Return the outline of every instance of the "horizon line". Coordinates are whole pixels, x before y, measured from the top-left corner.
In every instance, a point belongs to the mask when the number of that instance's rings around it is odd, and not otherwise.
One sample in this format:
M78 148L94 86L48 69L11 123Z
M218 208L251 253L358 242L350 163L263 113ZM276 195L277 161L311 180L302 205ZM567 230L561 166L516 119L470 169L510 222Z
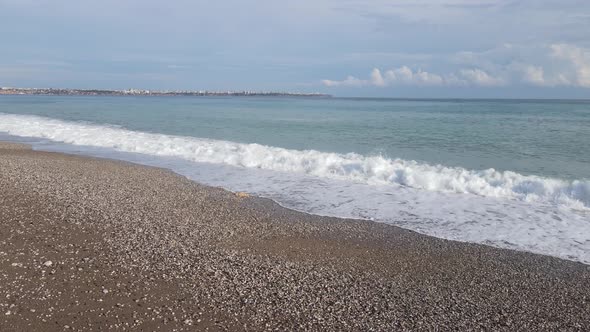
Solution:
M264 96L287 97L291 96L310 97L327 97L335 99L350 99L395 100L418 101L483 101L487 100L524 101L590 101L590 97L586 98L554 98L532 97L405 97L365 96L341 96L320 92L306 92L284 91L262 90L250 90L246 89L236 90L209 90L205 89L193 90L175 90L141 89L134 88L124 89L80 88L26 87L0 86L0 95L22 95L24 94L6 93L2 93L2 91L54 91L87 92L118 93L110 96L172 96L176 95L212 97L216 95L221 96L248 97L246 96ZM69 94L30 93L27 95L36 95L86 96L84 95ZM102 96L98 94L95 96Z

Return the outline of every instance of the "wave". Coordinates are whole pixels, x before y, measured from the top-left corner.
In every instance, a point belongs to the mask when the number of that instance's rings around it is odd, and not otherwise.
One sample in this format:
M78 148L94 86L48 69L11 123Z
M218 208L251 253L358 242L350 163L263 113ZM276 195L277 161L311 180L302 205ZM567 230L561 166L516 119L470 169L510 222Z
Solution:
M0 131L14 136L35 137L75 145L80 145L115 149L119 151L180 158L196 162L219 163L234 166L304 174L320 177L351 181L375 185L396 185L431 191L473 194L481 196L513 199L560 205L584 210L590 208L590 180L565 180L523 175L515 172L490 169L484 170L468 170L463 168L434 165L399 159L391 159L380 155L366 156L354 153L343 154L322 152L313 150L293 150L257 144L248 144L217 140L134 131L115 126L57 120L38 116L5 114L0 113Z

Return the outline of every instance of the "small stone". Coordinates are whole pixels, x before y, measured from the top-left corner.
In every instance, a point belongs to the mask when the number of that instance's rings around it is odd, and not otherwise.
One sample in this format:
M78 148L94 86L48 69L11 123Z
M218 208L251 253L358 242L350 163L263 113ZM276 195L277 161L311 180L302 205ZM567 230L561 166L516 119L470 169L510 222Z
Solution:
M43 265L47 267L49 267L53 265L53 262L49 260L43 263Z
M240 198L247 198L251 196L247 193L243 192L238 192L234 194L236 195L236 196Z
M104 289L101 291L105 294L107 294L109 292L108 289Z
M185 325L192 325L193 323L192 319L185 319L184 322Z

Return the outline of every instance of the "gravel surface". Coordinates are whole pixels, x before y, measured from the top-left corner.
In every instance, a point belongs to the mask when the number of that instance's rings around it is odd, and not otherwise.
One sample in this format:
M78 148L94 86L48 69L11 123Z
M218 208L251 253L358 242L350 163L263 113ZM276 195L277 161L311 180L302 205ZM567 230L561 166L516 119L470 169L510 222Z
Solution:
M403 330L557 330L590 331L590 266L550 257L438 239L379 223L314 216L287 210L268 200L197 184L169 171L114 161L27 150L26 146L0 143L0 331L45 330L252 330L382 331Z

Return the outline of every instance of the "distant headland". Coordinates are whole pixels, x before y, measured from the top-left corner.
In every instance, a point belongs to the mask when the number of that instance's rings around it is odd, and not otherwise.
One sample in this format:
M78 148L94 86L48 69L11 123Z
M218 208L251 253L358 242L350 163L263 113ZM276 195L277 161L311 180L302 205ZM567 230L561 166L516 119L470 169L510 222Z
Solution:
M0 87L0 95L47 95L70 96L258 96L281 97L321 97L328 98L333 97L329 94L317 93L313 93L261 91L219 91L197 90L175 90L167 91L134 89L120 90L83 89L47 88L24 88Z

